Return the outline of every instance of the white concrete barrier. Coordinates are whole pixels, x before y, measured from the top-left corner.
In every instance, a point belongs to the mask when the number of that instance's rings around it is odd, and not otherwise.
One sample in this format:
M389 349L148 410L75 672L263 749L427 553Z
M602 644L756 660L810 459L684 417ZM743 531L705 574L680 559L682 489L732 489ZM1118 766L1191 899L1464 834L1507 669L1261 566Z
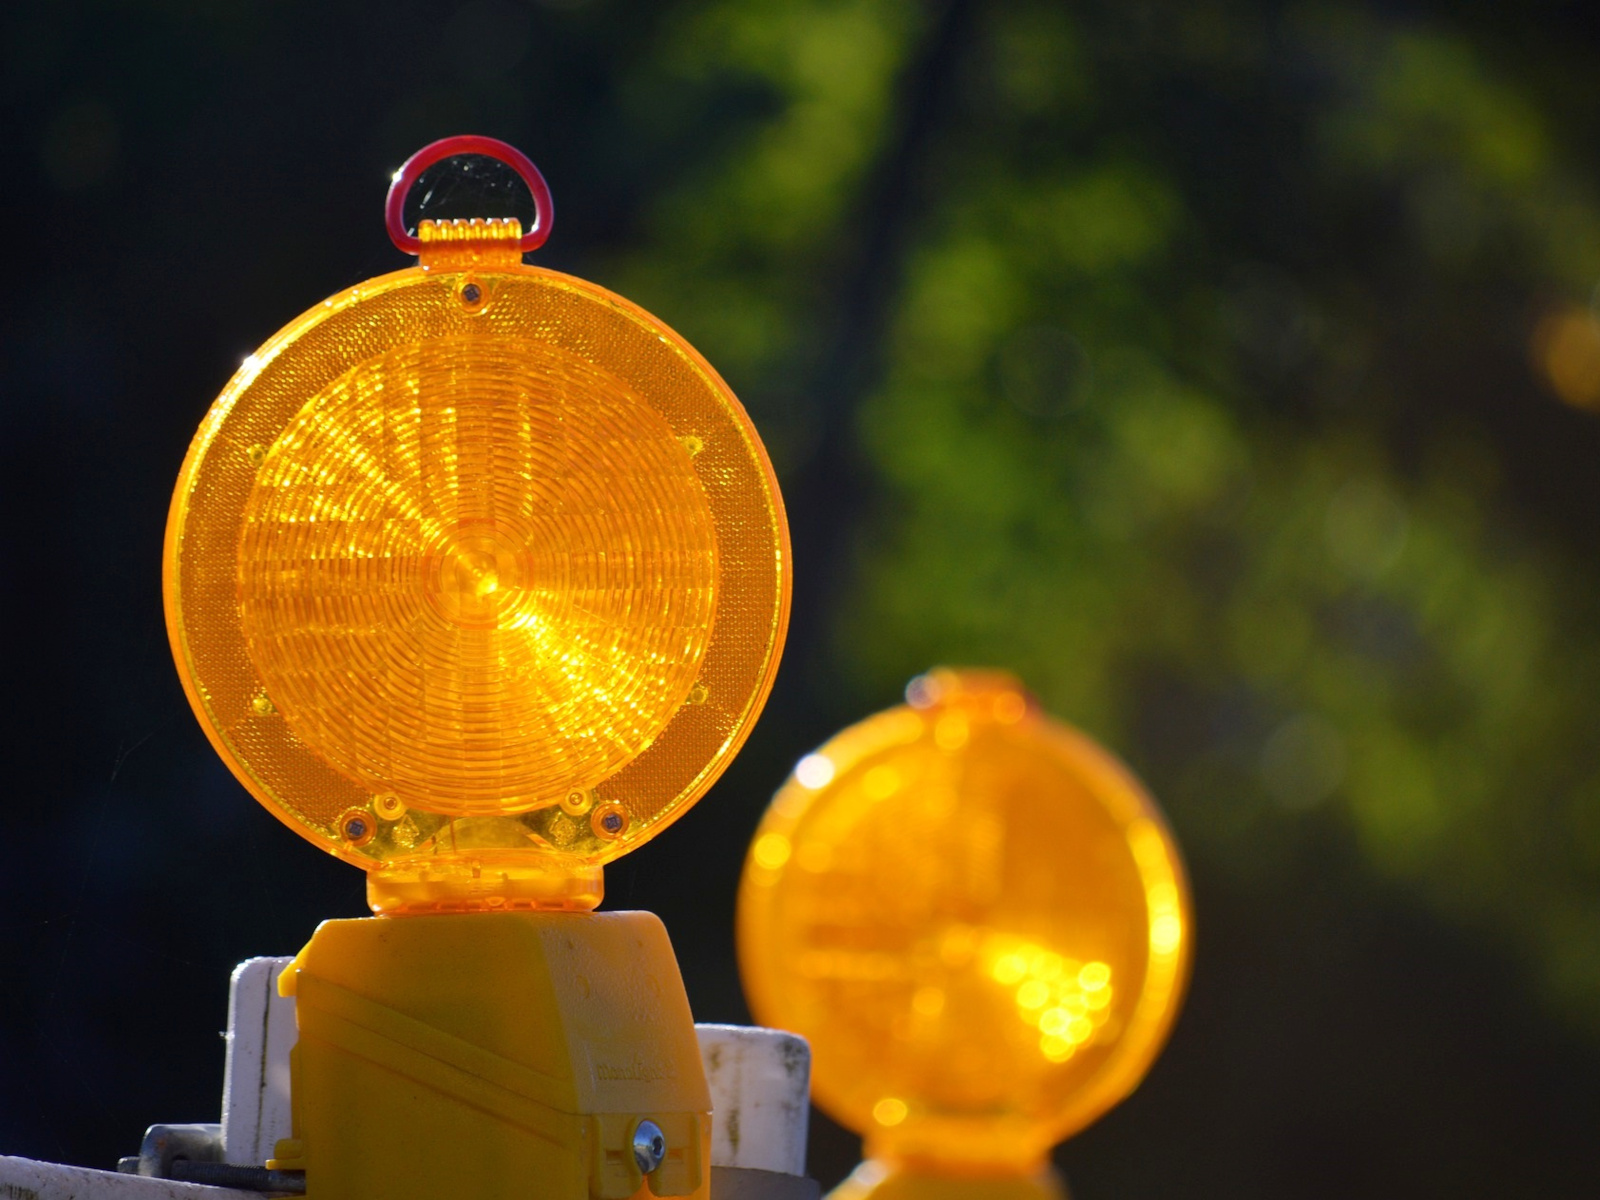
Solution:
M291 1135L289 1053L297 1039L294 999L278 995L277 979L292 957L258 957L241 962L231 976L221 1121L224 1163L258 1167L271 1158L277 1141Z
M810 1050L804 1039L786 1032L756 1027L702 1024L695 1026L713 1104L712 1166L765 1171L804 1177L809 1114Z

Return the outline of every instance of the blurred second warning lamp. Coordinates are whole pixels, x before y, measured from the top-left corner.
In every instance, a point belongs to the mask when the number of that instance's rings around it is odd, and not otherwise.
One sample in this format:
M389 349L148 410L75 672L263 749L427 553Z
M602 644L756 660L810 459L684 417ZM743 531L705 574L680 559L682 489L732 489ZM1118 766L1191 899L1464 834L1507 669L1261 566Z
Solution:
M935 670L911 682L907 703L853 725L801 760L766 812L748 855L738 901L739 957L746 990L757 1020L804 1035L813 1045L813 1098L823 1110L864 1136L866 1160L833 1194L834 1200L1060 1198L1065 1189L1048 1161L1052 1146L1092 1122L1138 1086L1166 1038L1186 985L1191 939L1190 903L1178 850L1154 802L1127 768L1085 735L1045 715L1014 678L997 672Z
M683 985L661 923L647 913L597 913L604 864L652 838L700 798L739 748L764 703L782 649L790 591L787 531L779 492L761 442L737 400L704 359L662 322L601 287L521 262L549 233L552 209L542 176L517 150L486 138L453 138L423 149L397 174L387 208L391 236L420 263L338 293L295 320L248 358L205 417L181 471L168 522L164 580L171 643L187 694L216 750L257 799L304 838L366 871L375 919L325 922L282 979L296 994L299 1035L292 1080L293 1132L267 1167L300 1172L316 1200L503 1195L520 1179L550 1198L707 1194L710 1106ZM423 221L413 235L401 218L407 191L425 169L462 153L498 159L520 173L535 198L535 220Z

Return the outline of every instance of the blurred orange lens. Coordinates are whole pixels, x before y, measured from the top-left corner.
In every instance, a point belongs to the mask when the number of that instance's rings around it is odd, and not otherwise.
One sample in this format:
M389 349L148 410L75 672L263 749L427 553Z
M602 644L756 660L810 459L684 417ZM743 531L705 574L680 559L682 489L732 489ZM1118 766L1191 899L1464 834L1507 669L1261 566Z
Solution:
M863 1134L874 1158L972 1171L1038 1171L1051 1145L1093 1120L1137 1085L1160 1048L1181 999L1189 952L1190 914L1181 864L1158 810L1131 774L1090 739L1040 713L1007 675L940 671L913 683L913 704L884 712L844 731L800 763L769 808L752 845L738 899L741 972L757 1019L811 1039L815 1098L830 1114Z

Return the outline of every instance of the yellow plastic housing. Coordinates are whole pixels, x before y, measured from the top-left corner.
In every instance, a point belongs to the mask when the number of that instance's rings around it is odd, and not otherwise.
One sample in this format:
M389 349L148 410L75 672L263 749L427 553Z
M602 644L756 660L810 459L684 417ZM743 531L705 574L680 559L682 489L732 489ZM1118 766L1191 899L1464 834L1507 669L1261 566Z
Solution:
M600 866L660 832L708 788L745 739L769 692L786 628L791 578L787 530L776 480L757 434L727 385L680 336L637 307L593 284L521 264L515 223L424 223L422 264L351 288L304 314L249 357L204 418L176 486L167 533L165 587L169 633L187 694L218 752L259 801L307 838L371 872L369 895L377 912L536 907L591 909L601 898Z
M666 932L657 917L641 912L590 914L517 912L326 922L279 980L283 992L295 995L299 1038L292 1052L292 1138L279 1143L273 1167L306 1171L307 1197L324 1200L537 1196L545 1200L624 1200L629 1197L710 1196L711 1105L689 1006ZM660 1166L642 1175L630 1147L635 1129L644 1119L656 1123L667 1145Z
M1179 853L1153 801L1127 769L1086 736L1042 714L1013 678L996 673L937 671L912 682L908 703L847 729L800 762L771 804L752 843L738 897L738 948L746 991L756 1018L811 1040L815 1102L863 1136L874 1167L895 1168L871 1188L861 1179L840 1195L920 1195L909 1178L990 1179L985 1195L1052 1194L1048 1150L1120 1101L1143 1078L1169 1031L1188 975L1191 906Z

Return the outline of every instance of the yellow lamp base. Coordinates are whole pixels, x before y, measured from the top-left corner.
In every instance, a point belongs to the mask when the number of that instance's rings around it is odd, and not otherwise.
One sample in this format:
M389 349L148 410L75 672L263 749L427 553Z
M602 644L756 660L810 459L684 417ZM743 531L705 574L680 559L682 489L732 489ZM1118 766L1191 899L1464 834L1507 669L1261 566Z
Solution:
M1013 1174L990 1175L940 1174L904 1167L893 1166L869 1158L827 1196L825 1200L925 1200L1069 1200L1069 1194L1059 1173L1047 1166L1034 1175Z
M307 1200L437 1200L441 1197L595 1200L710 1195L710 1100L684 986L664 928L651 913L500 912L344 920L324 923L280 980L281 989L295 996L300 1037L290 1062L294 1138L279 1144L274 1166L306 1170ZM633 1146L641 1122L654 1122L665 1142L657 1167L642 1173Z

